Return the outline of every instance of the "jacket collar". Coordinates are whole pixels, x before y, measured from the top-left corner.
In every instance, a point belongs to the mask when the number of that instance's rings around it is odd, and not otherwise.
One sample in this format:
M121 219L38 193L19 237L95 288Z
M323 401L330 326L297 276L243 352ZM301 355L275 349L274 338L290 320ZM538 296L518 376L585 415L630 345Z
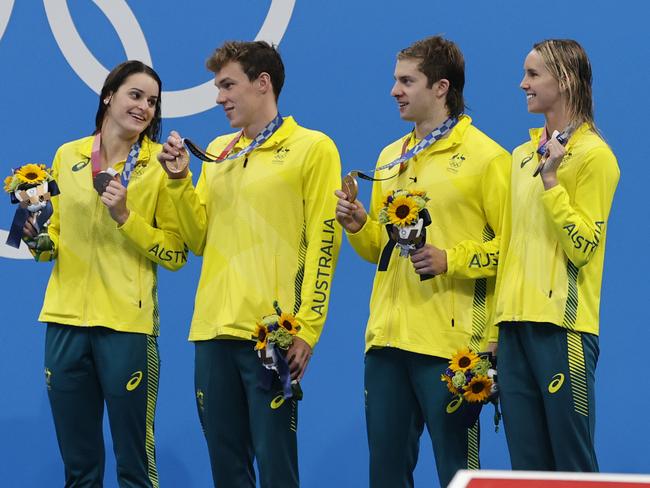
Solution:
M256 149L262 149L260 148L269 149L275 147L281 144L294 132L298 125L292 116L283 117L283 122L273 135L260 146ZM237 151L243 149L250 144L251 140L242 138L234 145L233 151Z
M439 152L444 151L463 142L464 135L467 129L471 124L472 120L469 116L462 114L459 118L458 123L455 125L447 136L437 141L431 146L426 149L425 152ZM409 147L412 147L415 143L415 132L411 131L406 137L409 138Z
M540 128L533 128L529 129L530 139L536 149L538 146L541 139L544 134L545 126ZM585 122L578 127L571 136L567 144L567 147L570 147L576 139L576 136L581 136L590 130L589 124Z

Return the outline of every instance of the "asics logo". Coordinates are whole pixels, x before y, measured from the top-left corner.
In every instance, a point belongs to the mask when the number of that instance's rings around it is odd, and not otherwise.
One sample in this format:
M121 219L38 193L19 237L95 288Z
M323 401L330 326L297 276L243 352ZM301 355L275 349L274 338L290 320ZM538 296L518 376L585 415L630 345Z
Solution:
M564 382L565 377L563 373L559 373L555 375L554 375L551 382L549 384L548 389L549 393L553 394L557 392L562 386Z
M281 406L282 406L285 400L283 395L279 393L270 403L270 407L273 409L277 409Z
M453 413L459 409L463 402L463 397L461 396L457 396L447 405L446 410L446 411L449 415Z
M78 172L90 163L90 162L89 158L88 160L83 160L73 165L71 169L74 172Z
M139 385L143 377L143 375L142 371L136 371L131 375L131 379L126 383L126 390L128 391L132 391L136 389Z
M534 153L535 152L531 152L530 155L527 156L522 160L520 164L520 168L524 168L524 167L527 163L533 159Z

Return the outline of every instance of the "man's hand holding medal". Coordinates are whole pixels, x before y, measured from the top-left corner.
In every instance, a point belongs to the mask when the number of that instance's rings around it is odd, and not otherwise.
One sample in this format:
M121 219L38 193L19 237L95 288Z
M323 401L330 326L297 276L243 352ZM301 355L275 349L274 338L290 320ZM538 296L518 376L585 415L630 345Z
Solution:
M447 268L446 252L426 243L426 227L432 222L425 206L428 199L425 192L402 190L395 190L386 195L383 206L379 213L379 222L386 225L389 241L382 253L379 265L379 271L386 271L393 247L398 247L401 257L410 256L416 273L421 276L421 280L429 279L438 274L446 272ZM338 199L336 210L336 219L346 231L353 234L359 231L364 226L367 219L367 214L362 204L357 198L357 185L354 176L347 174L342 181L342 189L335 192Z
M184 146L183 140L178 132L172 130L167 140L163 145L162 151L158 154L157 158L170 179L183 179L188 175L189 169L190 156Z
M340 225L348 232L353 234L358 232L363 226L367 219L367 213L361 202L356 197L356 192L351 196L343 190L336 190L335 194L338 198L336 210L336 218ZM350 190L348 189L344 184L344 189Z

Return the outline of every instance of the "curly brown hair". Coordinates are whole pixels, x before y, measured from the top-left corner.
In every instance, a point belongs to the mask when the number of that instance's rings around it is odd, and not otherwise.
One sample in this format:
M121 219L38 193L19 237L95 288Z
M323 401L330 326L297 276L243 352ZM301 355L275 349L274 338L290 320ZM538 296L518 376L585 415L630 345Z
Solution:
M276 47L264 41L227 41L221 47L217 48L206 61L206 68L216 74L229 62L238 62L250 81L257 79L261 73L267 73L270 77L276 101L277 101L284 83L285 75L284 65Z

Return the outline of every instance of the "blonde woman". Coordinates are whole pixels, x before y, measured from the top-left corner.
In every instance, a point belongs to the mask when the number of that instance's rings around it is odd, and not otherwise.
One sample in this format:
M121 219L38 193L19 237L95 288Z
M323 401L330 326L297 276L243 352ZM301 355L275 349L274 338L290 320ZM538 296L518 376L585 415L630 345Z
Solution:
M596 128L593 115L591 66L583 48L574 40L546 40L534 45L524 62L524 76L520 86L525 92L529 112L544 114L544 127L530 130L530 139L513 151L510 199L506 212L497 283L496 320L499 326L499 378L506 434L513 469L572 471L598 471L598 465L594 449L594 374L598 356L599 310L607 222L619 175L616 158Z

